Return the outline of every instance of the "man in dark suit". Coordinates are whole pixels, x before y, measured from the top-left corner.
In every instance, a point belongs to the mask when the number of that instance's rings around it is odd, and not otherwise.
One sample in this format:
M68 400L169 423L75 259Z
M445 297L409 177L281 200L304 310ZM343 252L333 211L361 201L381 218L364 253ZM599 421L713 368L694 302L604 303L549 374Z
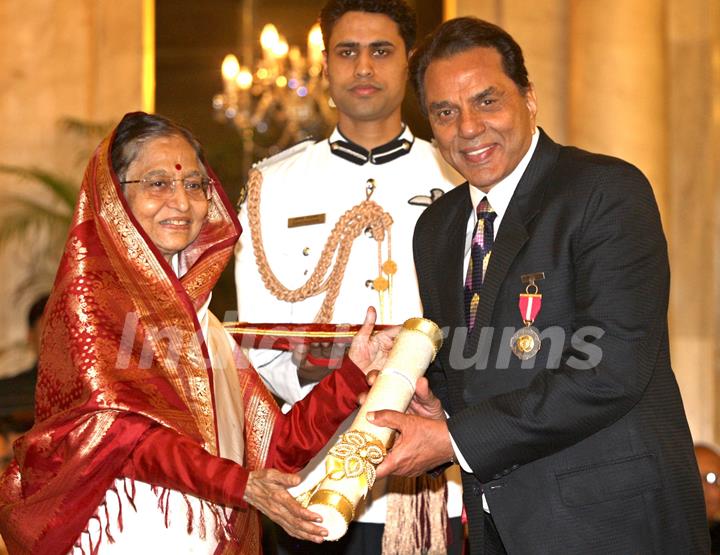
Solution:
M462 18L446 22L415 51L410 67L415 86L443 156L468 180L427 209L415 226L414 253L425 315L449 331L448 337L428 375L434 398L423 381L417 387L427 400L408 415L383 410L367 417L376 424L396 428L400 434L377 474L416 475L455 459L461 463L471 553L564 554L707 553L709 548L700 481L680 394L669 361L667 319L669 276L666 244L651 187L640 171L624 161L558 145L535 126L536 101L518 44L501 28L473 18Z

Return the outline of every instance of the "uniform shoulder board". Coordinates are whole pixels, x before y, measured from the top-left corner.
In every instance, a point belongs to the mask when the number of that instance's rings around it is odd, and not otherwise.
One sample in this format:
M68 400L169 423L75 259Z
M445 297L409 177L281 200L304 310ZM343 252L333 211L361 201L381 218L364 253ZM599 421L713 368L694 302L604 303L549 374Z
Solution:
M296 144L276 154L259 161L252 166L262 171L264 169L272 165L285 160L305 150L309 147L317 142L315 138L309 137Z
M254 163L248 175L252 179L253 169L263 173L276 164L289 159L305 150L317 142L313 137L309 137L276 154ZM241 184L239 197L236 204L238 212L246 201L248 190L248 182Z

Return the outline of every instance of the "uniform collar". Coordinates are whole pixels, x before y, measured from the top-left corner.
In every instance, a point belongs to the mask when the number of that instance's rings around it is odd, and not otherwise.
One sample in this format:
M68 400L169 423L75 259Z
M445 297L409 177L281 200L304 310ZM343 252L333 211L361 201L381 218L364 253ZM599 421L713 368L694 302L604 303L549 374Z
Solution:
M341 133L337 126L328 140L330 148L332 153L342 158L359 165L363 165L369 162L372 164L381 164L389 162L409 153L414 142L414 136L408 127L405 124L400 134L395 138L387 143L377 147L369 151L363 147L350 141Z

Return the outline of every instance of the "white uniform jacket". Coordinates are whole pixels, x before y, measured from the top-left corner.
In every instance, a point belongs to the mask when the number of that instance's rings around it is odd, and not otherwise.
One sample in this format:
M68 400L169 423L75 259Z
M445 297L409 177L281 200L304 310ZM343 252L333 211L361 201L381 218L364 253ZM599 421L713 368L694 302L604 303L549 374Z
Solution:
M312 273L333 227L343 213L366 199L367 181L373 179L375 186L371 199L391 215L391 258L398 264L391 288L380 303L380 294L371 286L378 273L378 244L369 233L362 233L354 242L333 314L332 323L362 324L368 305L378 309L378 323L399 324L408 318L422 315L412 252L412 239L416 221L424 209L444 192L464 180L442 158L437 149L428 142L417 138L406 127L395 140L370 152L352 144L336 129L329 139L317 142L308 141L257 164L263 178L260 200L260 222L265 252L271 269L286 288L293 289L301 287ZM267 290L258 272L246 207L239 210L243 232L238 247L235 272L238 300L238 320L256 323L311 323L323 302L324 294L295 303L280 301ZM249 352L252 363L274 393L290 404L303 398L313 385L301 387L290 354L264 349L254 349ZM384 484L377 482L367 501L365 512L355 516L357 521L385 522ZM460 476L453 473L454 479L448 481L448 507L450 516L459 516L461 511ZM317 221L324 214L324 222L290 228L289 221L308 216L311 222ZM308 470L324 460L324 452L308 465ZM382 246L382 261L387 260L387 237ZM307 480L294 491L304 491Z

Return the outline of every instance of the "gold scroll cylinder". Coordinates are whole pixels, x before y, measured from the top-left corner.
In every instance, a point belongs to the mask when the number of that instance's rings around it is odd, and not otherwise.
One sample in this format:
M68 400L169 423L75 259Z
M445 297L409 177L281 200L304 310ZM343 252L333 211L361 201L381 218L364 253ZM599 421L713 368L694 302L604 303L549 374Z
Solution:
M421 318L411 318L404 323L384 367L368 394L366 401L360 409L348 432L342 435L325 459L326 476L314 489L306 506L323 517L322 525L329 531L326 540L335 541L345 534L360 500L364 498L374 482L376 466L382 461L395 433L393 429L376 426L366 420L366 414L371 411L388 409L405 412L413 396L417 379L423 375L435 357L442 344L442 332L434 322Z

